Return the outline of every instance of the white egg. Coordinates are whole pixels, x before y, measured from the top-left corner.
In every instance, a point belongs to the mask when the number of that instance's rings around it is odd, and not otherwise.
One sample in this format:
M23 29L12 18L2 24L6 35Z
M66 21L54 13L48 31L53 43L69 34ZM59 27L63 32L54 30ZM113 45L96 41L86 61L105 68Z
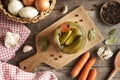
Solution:
M8 5L8 11L13 15L17 16L20 9L22 9L24 6L22 2L18 0L14 0L16 1L11 1Z
M28 6L30 7L25 7L20 10L19 13L20 17L27 18L32 18L38 15L39 12L38 12L36 8L32 7Z

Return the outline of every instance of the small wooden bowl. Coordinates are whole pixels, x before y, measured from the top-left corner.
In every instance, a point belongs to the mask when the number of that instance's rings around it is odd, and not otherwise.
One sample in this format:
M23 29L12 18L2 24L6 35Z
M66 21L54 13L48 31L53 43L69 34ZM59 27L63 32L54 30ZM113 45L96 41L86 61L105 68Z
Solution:
M22 18L18 16L11 15L6 8L4 4L3 5L4 0L0 0L0 9L3 13L4 14L5 14L7 18L13 21L21 23L37 23L38 21L43 19L50 14L52 10L53 10L56 3L56 0L50 0L50 6L48 10L41 12L39 12L39 13L36 17L32 18Z
M108 7L110 9L110 6L112 6L113 7L114 6L115 8L114 9L116 9L116 4L117 6L120 7L120 3L116 1L109 1L109 2L107 2L102 5L101 9L100 9L100 16L103 22L109 25L114 25L114 24L117 24L120 23L120 13L116 14L119 15L119 17L117 16L117 18L114 17L114 20L113 17L111 17L113 15L113 16L116 15L114 11L113 12L114 14L111 15L112 12L112 9L111 9L111 12L107 12L108 11ZM118 8L118 10L120 12L120 8ZM105 10L106 10L106 13ZM112 6L112 5L114 5ZM108 20L109 19L109 20ZM116 20L116 21L115 21Z

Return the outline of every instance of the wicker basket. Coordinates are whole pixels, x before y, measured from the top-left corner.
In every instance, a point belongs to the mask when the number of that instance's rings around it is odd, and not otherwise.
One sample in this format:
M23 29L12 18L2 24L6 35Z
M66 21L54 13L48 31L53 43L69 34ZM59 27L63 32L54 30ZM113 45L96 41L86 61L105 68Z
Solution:
M23 23L36 23L40 20L44 19L46 16L50 14L54 7L56 3L56 0L50 0L50 2L51 4L49 9L43 12L39 12L38 16L37 16L33 18L23 18L11 15L5 8L4 4L3 6L3 1L5 0L0 0L0 7L1 11L5 14L7 18L13 21Z

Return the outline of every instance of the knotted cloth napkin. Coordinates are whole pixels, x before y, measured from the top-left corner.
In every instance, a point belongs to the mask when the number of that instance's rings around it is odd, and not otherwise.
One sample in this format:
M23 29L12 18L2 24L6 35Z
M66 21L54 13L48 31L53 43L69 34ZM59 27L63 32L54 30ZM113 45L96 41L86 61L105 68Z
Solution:
M4 15L0 12L0 80L58 80L54 73L53 73L49 71L39 72L33 73L29 73L22 70L17 67L10 64L6 63L7 61L15 56L15 51L20 48L20 47L24 42L26 40L30 33L30 30L22 24L14 22L11 21L6 19ZM6 32L8 32L9 30L10 32L19 34L20 36L19 44L14 47L9 49L4 46L4 39Z

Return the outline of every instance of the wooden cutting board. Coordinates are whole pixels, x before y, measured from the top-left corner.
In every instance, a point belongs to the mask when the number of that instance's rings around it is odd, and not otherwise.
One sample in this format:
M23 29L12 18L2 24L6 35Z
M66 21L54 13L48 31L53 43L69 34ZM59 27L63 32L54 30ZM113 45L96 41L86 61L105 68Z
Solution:
M85 9L81 6L79 7L73 11L69 13L69 14L57 21L41 32L37 34L36 39L36 43L37 53L31 57L25 60L24 60L19 64L20 68L26 71L32 71L35 67L41 63L43 63L47 64L52 67L58 69L62 68L64 66L69 63L73 60L81 55L85 52L90 49L96 45L100 42L104 40L104 39L98 29L90 18L88 14L86 13ZM64 22L65 22L69 21L76 22L83 27L86 33L86 38L88 35L88 33L90 29L94 28L96 31L96 36L94 40L90 41L87 39L86 43L83 49L79 52L75 54L66 54L61 51L58 49L56 47L53 42L53 32L58 26L59 25ZM41 48L38 44L39 38L43 36L46 36L50 42L50 47L46 50L48 51L43 52L42 53Z

